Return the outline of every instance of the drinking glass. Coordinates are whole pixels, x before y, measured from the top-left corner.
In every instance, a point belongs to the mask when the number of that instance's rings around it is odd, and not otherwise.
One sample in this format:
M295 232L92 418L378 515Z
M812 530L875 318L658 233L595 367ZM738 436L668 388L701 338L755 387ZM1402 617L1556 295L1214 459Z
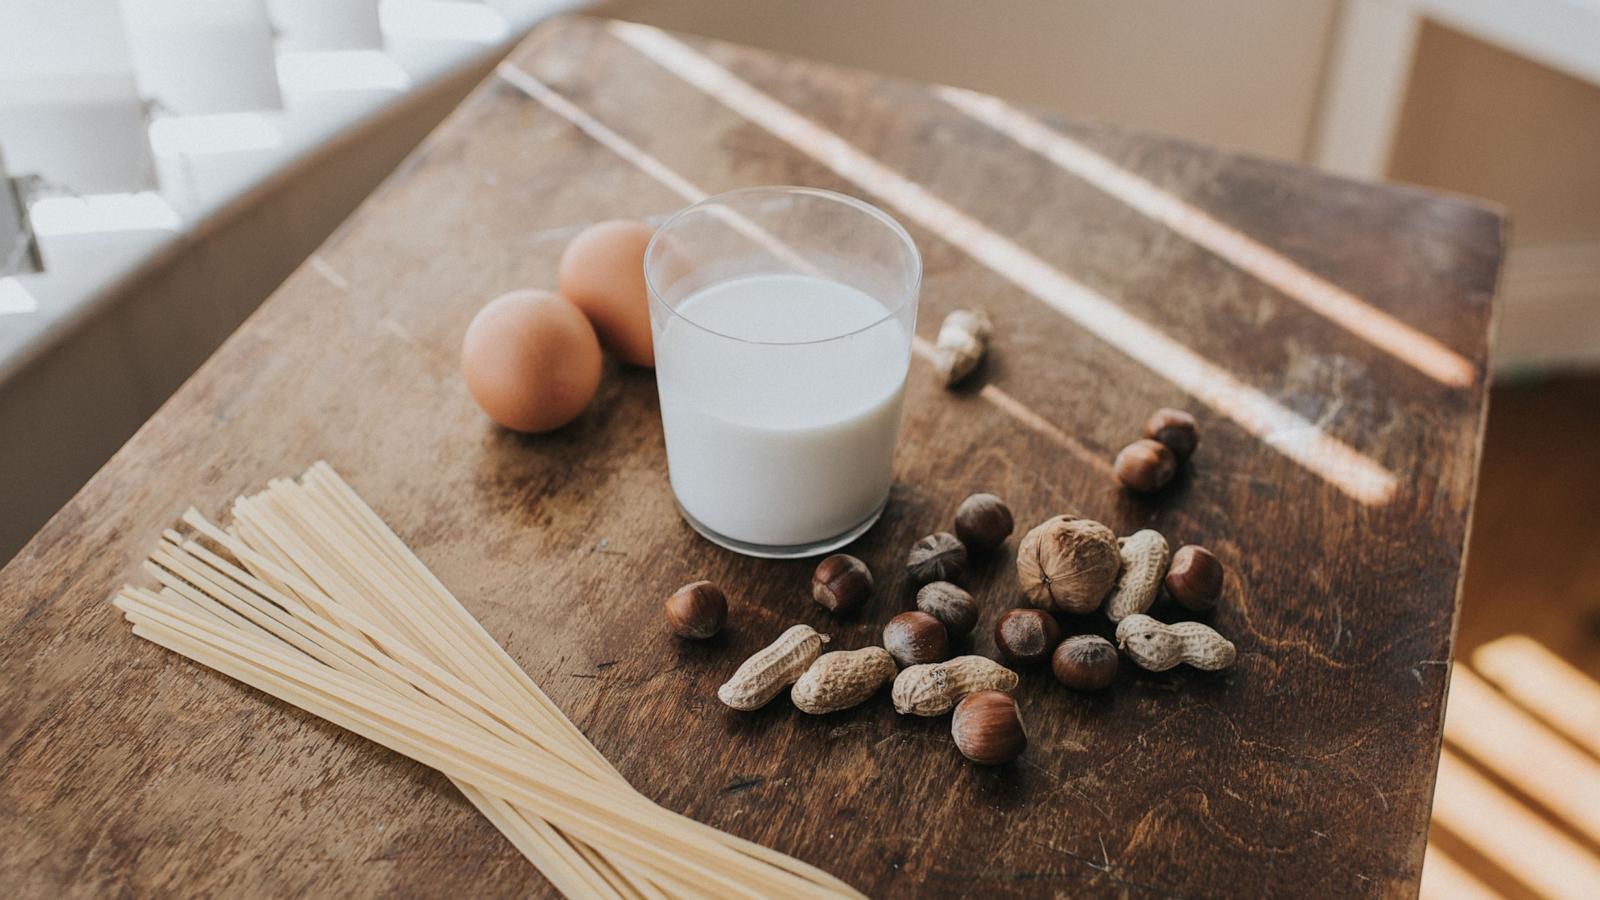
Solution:
M920 254L906 230L886 213L852 196L806 187L762 187L734 191L703 200L681 211L659 228L645 253L657 379L671 485L683 518L707 539L743 554L766 557L801 557L837 549L866 531L881 515L889 494L921 277Z

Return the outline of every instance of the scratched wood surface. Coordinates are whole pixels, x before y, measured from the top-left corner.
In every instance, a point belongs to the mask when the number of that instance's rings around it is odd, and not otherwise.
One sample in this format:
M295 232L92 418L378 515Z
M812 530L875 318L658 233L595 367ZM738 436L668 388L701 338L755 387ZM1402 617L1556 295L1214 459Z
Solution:
M1503 224L1485 207L1407 189L1364 185L1182 143L1046 115L1046 123L1469 360L1470 385L1444 384L942 101L929 89L694 40L688 46L1230 373L1395 477L1393 496L1364 503L1232 418L1226 401L1207 405L985 265L938 230L904 216L927 261L919 333L931 340L948 310L981 303L999 326L978 388L947 394L914 362L891 502L884 520L852 548L876 570L881 589L858 617L835 621L808 601L809 563L741 559L699 540L673 512L651 373L610 367L593 409L561 433L527 438L492 428L470 403L456 369L457 346L473 310L504 289L552 285L565 238L597 219L664 216L684 204L665 169L703 191L792 182L874 195L590 20L568 19L540 28L511 62L574 106L560 113L502 75L490 79L118 454L0 575L0 876L8 896L156 895L515 896L550 888L439 775L134 638L105 600L187 504L220 513L229 498L324 457L340 469L639 788L669 807L828 868L870 894L1408 895L1421 865L1485 403L1483 374ZM1121 672L1112 690L1084 697L1030 672L1018 694L1032 737L1021 763L992 770L964 764L948 740L948 720L898 718L884 696L849 713L807 718L782 700L755 714L732 714L712 692L745 655L797 620L834 635L835 648L864 646L911 597L898 563L915 537L948 526L958 500L980 488L1007 497L1025 527L1065 509L1213 548L1232 574L1212 623L1239 644L1239 664L1226 674ZM1206 429L1203 447L1178 485L1153 499L1127 497L1106 477L1105 464L1158 405L1192 408ZM683 644L664 634L658 603L678 583L716 578L734 598L733 627L708 644ZM974 651L993 652L985 630L1017 600L1010 547L970 579L985 609ZM637 150L632 160L594 139L596 122ZM1108 631L1104 621L1085 617L1068 631Z

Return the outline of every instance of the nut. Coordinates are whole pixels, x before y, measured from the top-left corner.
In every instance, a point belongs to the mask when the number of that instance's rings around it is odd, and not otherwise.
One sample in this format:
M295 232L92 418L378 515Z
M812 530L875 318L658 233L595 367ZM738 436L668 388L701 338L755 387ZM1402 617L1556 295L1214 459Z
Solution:
M791 698L795 706L803 712L811 714L824 714L854 707L864 702L896 676L897 667L889 653L883 647L868 647L857 650L831 652L820 655L796 682L791 690Z
M1001 545L1014 529L1014 519L1008 507L998 496L987 493L977 493L966 498L958 508L955 519L955 535L973 553L987 553Z
M873 589L874 583L870 569L859 558L846 554L836 554L824 558L814 571L812 582L812 595L815 602L832 612L840 614L850 613L862 606Z
M985 765L999 765L1015 759L1026 747L1027 737L1016 703L1009 695L996 691L981 691L969 695L957 704L952 720L952 735L960 752L971 761Z
M1099 522L1062 515L1046 521L1025 535L1018 548L1017 569L1022 592L1035 607L1083 615L1096 609L1115 583L1121 563L1115 535Z
M982 690L1011 691L1020 682L1017 673L986 657L970 655L956 658L943 663L914 665L903 669L895 679L892 691L892 700L898 713L930 717L948 713L965 695Z
M964 636L974 628L979 618L979 609L971 594L951 582L937 581L921 587L916 596L916 605L919 610L932 616L944 624L950 637L954 639Z
M967 560L966 548L955 536L947 532L939 532L921 538L912 547L907 558L907 570L916 583L923 584L935 581L958 581L964 573Z
M703 580L684 585L668 597L664 605L665 614L670 628L677 636L689 639L706 639L718 633L725 624L727 615L727 602L724 594L718 586L711 582Z
M1170 483L1177 471L1177 459L1172 450L1157 440L1142 438L1121 449L1114 462L1114 472L1117 479L1127 488L1136 492L1147 493L1156 491Z
M1150 671L1165 671L1182 662L1206 671L1214 671L1228 667L1236 660L1235 646L1207 625L1192 621L1164 624L1144 614L1135 614L1124 619L1117 627L1118 644L1136 664Z
M919 611L910 611L895 616L886 625L883 632L883 645L901 666L938 662L947 658L949 650L948 632L940 621L927 613Z
M937 336L933 357L933 364L942 384L946 387L951 387L972 373L983 359L992 330L992 322L985 311L959 309L948 314L942 323Z
M1223 585L1224 577L1224 567L1211 552L1197 545L1185 545L1174 554L1171 567L1165 577L1165 585L1170 596L1181 605L1193 611L1205 611L1215 607Z
M1122 569L1115 589L1106 604L1106 612L1111 621L1116 622L1132 614L1146 612L1152 605L1159 591L1169 561L1169 544L1157 531L1146 529L1118 541Z
M1050 613L1037 609L1013 609L1000 618L995 627L995 643L1003 657L1016 664L1025 665L1037 663L1047 658L1060 640L1060 628Z
M1110 686L1118 670L1118 659L1115 647L1104 638L1094 635L1077 635L1066 639L1058 645L1052 656L1052 670L1057 680L1067 687L1085 691L1100 690Z
M1169 448L1179 461L1186 459L1195 451L1200 440L1199 426L1195 418L1187 412L1170 408L1163 408L1156 411L1144 425L1144 437L1158 441Z
M748 658L718 691L718 700L735 709L749 711L762 707L785 688L797 681L816 659L822 646L828 639L807 625L799 624L788 629L772 643Z

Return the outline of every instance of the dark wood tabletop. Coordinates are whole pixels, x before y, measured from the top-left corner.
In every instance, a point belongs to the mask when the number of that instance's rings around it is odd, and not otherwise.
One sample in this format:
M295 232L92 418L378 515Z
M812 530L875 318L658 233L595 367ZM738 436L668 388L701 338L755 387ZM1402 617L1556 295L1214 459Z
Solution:
M325 458L341 471L637 787L666 806L822 866L872 895L1404 895L1414 892L1423 855L1485 410L1486 360L1504 223L1486 206L1406 188L1349 182L1295 167L743 49L579 18L542 26L0 573L0 883L8 896L517 896L550 888L442 776L135 638L106 600L188 504L220 515L231 498ZM598 400L572 427L534 438L492 428L466 395L456 352L473 311L506 289L552 285L564 242L586 224L622 216L658 221L700 194L776 182L826 187L876 202L907 225L926 258L918 333L930 342L949 310L983 305L997 324L992 354L973 387L945 392L923 360L913 363L891 501L884 519L852 547L879 575L876 596L856 618L836 620L809 601L810 562L739 558L695 536L672 506L652 373L608 365ZM800 715L785 698L752 715L720 707L713 692L746 655L798 621L833 635L835 649L868 645L912 596L899 562L916 537L949 527L957 503L976 489L1007 497L1023 529L1066 510L1213 549L1230 573L1221 606L1204 618L1239 645L1237 666L1222 673L1121 671L1111 690L1085 696L1030 671L1017 693L1032 739L1020 762L994 769L968 765L951 746L948 720L898 717L886 697L825 718ZM1193 410L1205 439L1176 486L1150 498L1124 494L1107 474L1109 461L1159 406ZM717 579L735 607L726 636L694 645L666 634L659 604L681 582ZM985 609L973 650L992 654L991 623L1017 601L1012 542L970 579ZM1083 617L1067 630L1110 632L1103 617Z

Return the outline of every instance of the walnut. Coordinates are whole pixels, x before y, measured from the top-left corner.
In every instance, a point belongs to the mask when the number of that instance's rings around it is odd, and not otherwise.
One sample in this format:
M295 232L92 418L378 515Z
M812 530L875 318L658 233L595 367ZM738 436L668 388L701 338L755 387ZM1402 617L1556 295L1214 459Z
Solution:
M1083 614L1095 611L1115 585L1121 563L1116 537L1110 529L1098 522L1063 515L1047 520L1023 537L1017 552L1017 572L1023 593L1034 606L1058 612Z

